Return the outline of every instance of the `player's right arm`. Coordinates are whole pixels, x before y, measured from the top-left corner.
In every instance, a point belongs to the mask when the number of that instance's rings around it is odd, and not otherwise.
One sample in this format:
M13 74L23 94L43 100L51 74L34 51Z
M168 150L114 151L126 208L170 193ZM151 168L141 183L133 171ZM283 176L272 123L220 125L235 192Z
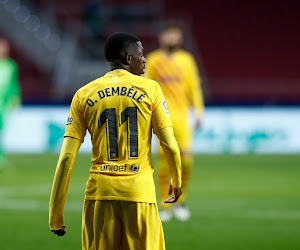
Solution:
M74 166L77 155L82 142L84 141L86 131L86 127L84 117L84 110L85 106L82 104L82 100L81 96L78 91L74 96L71 104L69 116L66 127L65 137L63 143L59 159L57 165L51 193L49 208L49 223L51 231L60 236L65 235L64 216L64 208L67 195L68 189Z
M176 139L175 139L172 125L167 107L163 95L162 91L160 87L157 82L153 89L155 93L151 93L154 98L152 106L152 126L154 132L157 136L163 149L164 155L167 161L167 162L171 176L172 177L169 192L169 196L173 191L175 195L164 202L168 203L172 203L177 201L182 192L181 187L181 162L180 153Z
M65 203L67 196L68 189L74 166L75 162L79 149L81 145L81 141L77 139L70 137L66 137L63 142L63 143L59 159L57 165L54 179L51 194L49 208L49 223L51 231L60 236L65 234L64 217L64 209Z
M186 59L187 59L186 67L188 74L187 72L186 82L189 89L190 96L192 103L193 107L195 108L196 114L196 128L198 128L201 126L201 122L204 110L204 99L202 90L201 85L201 78L199 74L196 62L193 56L192 55L188 55Z

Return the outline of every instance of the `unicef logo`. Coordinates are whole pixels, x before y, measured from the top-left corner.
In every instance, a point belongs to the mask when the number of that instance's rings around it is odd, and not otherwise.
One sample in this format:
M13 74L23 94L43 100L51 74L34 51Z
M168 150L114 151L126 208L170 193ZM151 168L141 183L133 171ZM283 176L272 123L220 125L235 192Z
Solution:
M139 166L135 164L134 164L130 166L129 169L130 172L137 173L139 170Z

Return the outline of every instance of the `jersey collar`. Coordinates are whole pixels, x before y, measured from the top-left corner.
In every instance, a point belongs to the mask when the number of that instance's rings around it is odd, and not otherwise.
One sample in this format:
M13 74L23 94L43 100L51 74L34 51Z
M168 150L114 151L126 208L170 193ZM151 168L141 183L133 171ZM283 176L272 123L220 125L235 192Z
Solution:
M114 70L110 71L104 75L109 77L113 76L119 76L128 74L132 74L131 73L123 69L116 69Z

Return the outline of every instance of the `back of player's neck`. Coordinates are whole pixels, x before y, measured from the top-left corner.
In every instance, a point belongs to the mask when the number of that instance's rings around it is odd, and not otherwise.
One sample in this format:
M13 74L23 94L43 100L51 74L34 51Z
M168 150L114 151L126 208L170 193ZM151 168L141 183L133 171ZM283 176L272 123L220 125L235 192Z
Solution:
M124 65L118 62L108 62L109 70L111 71L119 69L123 69L124 70L129 71L129 67L128 69L127 65Z

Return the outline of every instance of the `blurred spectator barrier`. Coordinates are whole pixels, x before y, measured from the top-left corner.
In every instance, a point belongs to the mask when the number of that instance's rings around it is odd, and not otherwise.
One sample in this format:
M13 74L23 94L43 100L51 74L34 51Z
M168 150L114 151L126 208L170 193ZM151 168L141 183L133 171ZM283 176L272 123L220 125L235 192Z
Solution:
M194 132L193 151L196 153L264 153L300 153L300 132L299 128L300 120L300 107L293 107L289 108L285 107L279 108L255 107L247 108L228 107L224 108L218 107L207 107L202 129ZM4 131L4 144L5 148L8 153L34 153L59 152L62 143L65 126L68 117L69 107L24 107L11 115ZM88 132L80 152L91 152L91 144ZM154 153L157 148L156 140L153 147ZM191 111L191 123L193 123L193 114Z

